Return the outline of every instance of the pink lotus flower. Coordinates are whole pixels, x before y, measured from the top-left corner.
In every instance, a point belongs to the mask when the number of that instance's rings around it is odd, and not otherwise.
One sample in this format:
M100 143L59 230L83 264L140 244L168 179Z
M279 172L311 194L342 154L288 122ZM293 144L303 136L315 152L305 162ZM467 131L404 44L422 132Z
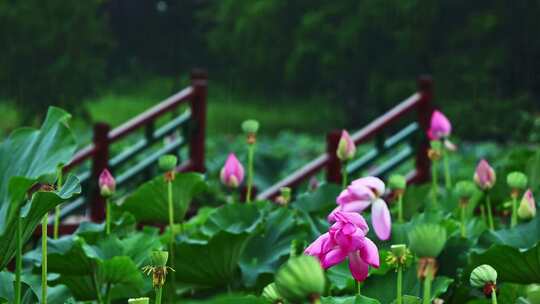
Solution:
M233 153L229 154L224 166L220 172L220 176L221 182L225 185L229 187L235 188L239 186L242 182L244 178L244 169L242 165Z
M349 160L353 158L356 152L356 147L348 132L346 130L342 130L341 136L336 153L338 158L339 159L343 161L345 160Z
M536 204L531 190L529 188L524 194L519 206L518 211L518 215L520 218L525 220L533 218L536 214Z
M451 124L447 117L441 112L436 110L432 113L430 127L428 131L428 137L432 140L437 140L445 138L449 136L451 132L452 128Z
M340 194L337 199L338 206L328 215L328 220L332 223L336 221L335 214L340 211L347 212L361 212L371 205L371 217L372 223L375 233L380 240L389 240L391 231L391 216L386 202L379 197L385 192L385 185L381 179L374 177L364 177L354 181L344 190Z
M98 183L99 185L101 195L105 197L108 197L115 193L116 186L116 182L114 178L108 169L104 169L101 173L99 177Z
M494 185L496 181L496 175L493 169L485 159L482 159L477 166L475 172L474 176L474 180L479 187L483 190L487 190L491 189Z
M317 257L321 263L322 267L326 269L342 262L348 257L349 259L349 268L354 279L358 281L363 281L367 278L370 266L377 268L380 266L379 254L376 246L371 240L366 237L368 231L368 227L363 217L359 213L337 211L334 215L336 222L330 227L329 231L318 238L305 250L305 254Z

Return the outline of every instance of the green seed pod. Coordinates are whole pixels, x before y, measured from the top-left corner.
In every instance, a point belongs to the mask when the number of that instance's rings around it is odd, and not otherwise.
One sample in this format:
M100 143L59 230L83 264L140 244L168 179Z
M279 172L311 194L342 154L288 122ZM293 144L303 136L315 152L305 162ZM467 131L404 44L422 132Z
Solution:
M157 267L165 267L167 263L168 257L168 252L166 251L153 251L151 254L151 256L152 266Z
M490 283L495 284L497 279L497 272L491 265L484 264L477 267L471 272L470 279L470 283L473 287L480 288L485 286L485 284Z
M149 304L149 298L145 297L141 297L143 298L136 298L128 299L128 303L131 304Z
M169 155L164 155L159 158L158 164L160 169L164 171L170 171L177 167L177 158L175 155L167 154Z
M464 198L468 199L472 197L477 190L477 188L473 181L463 180L465 181L460 181L456 183L454 192L460 197L458 198Z
M393 255L399 258L405 256L407 253L407 248L405 244L397 244L395 245L391 245L391 251Z
M325 287L325 277L323 269L317 259L311 256L299 256L288 260L278 271L275 277L275 283L279 294L283 296L285 299L294 303L304 301L308 299L308 297L321 295L324 291Z
M436 258L440 254L444 247L446 240L446 230L442 226L435 224L418 224L413 230L409 232L408 236L409 240L409 247L411 251L417 255L422 258L426 257L432 258Z
M262 297L273 303L281 303L283 302L283 298L279 293L276 287L276 283L271 283L264 288L262 293Z
M255 134L258 132L259 126L259 122L255 120L251 119L242 122L241 127L243 131L244 132L248 134Z
M393 174L395 175L391 175L388 181L388 186L389 184L390 189L397 190L404 190L406 187L407 183L406 179L403 175Z
M515 189L524 190L527 186L528 180L527 176L523 173L518 171L510 172L507 176L507 183L510 188Z

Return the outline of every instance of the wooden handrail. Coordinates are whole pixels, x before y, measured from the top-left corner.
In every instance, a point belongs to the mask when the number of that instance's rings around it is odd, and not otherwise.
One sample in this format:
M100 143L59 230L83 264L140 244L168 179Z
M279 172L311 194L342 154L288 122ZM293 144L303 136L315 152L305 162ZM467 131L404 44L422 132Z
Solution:
M418 111L418 121L422 131L427 132L432 109L431 103L432 95L432 81L430 76L421 76L418 80L418 91L381 116L376 119L363 128L357 131L351 135L352 140L358 145L367 141L394 122L405 115L414 110ZM297 186L302 182L313 176L326 167L327 181L337 183L341 182L341 163L335 154L340 135L340 131L333 131L327 135L327 151L318 157L260 193L257 197L259 199L270 199L276 197L282 187L293 187ZM416 158L416 168L407 175L409 182L420 182L426 180L429 176L429 168L430 164L426 152L428 147L427 138L424 138L418 148Z

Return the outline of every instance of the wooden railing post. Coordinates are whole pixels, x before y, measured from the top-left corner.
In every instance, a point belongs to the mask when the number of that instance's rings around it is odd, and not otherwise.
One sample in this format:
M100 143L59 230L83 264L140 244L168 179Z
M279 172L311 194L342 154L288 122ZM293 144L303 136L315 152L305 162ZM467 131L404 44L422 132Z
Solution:
M431 162L428 156L428 150L430 146L428 136L427 138L427 133L430 126L430 121L433 110L432 100L433 98L433 82L431 76L427 75L423 75L418 78L418 90L421 95L421 98L417 110L418 121L422 130L422 134L417 151L416 158L416 168L417 174L414 182L424 182L430 179L430 172Z
M110 125L103 123L96 123L94 126L94 133L93 142L95 149L92 162L92 172L90 184L91 185L90 202L90 219L95 222L102 222L105 218L105 199L101 196L98 184L98 179L101 172L108 167L109 153L109 146L110 144L108 134L110 130Z
M327 182L332 183L341 184L341 178L342 180L341 171L341 162L337 157L336 153L341 135L341 131L335 130L327 134L326 141L327 153L329 158L326 167L326 178Z
M194 89L194 96L191 100L192 119L194 120L194 127L191 131L189 153L193 171L201 172L205 172L205 144L206 122L207 83L207 73L203 70L197 69L192 71L191 76L191 83Z

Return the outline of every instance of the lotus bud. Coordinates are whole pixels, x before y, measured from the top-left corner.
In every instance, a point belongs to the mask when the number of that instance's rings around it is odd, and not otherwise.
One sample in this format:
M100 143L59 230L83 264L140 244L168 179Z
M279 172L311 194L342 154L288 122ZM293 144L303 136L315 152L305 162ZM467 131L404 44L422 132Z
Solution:
M259 122L255 120L251 119L244 121L241 126L242 129L245 134L246 132L247 138L247 143L250 144L255 144L256 140L256 135L258 131L259 127Z
M352 159L354 156L356 152L356 147L348 132L346 130L342 130L341 136L339 141L338 146L336 153L337 157L342 161L346 161Z
M275 282L278 293L283 296L284 299L293 303L301 302L318 297L325 291L325 274L318 260L311 256L299 256L288 260L278 271L275 277Z
M396 190L405 190L407 185L407 183L406 179L403 175L393 174L395 175L391 175L388 181L388 184L391 189Z
M473 287L482 288L485 295L487 296L491 296L491 293L495 291L496 289L497 272L491 265L484 264L475 268L471 273L470 279L470 283Z
M57 174L55 173L51 174L45 174L41 176L38 178L38 182L42 184L53 185L54 185L57 179Z
M108 197L112 196L115 192L116 188L116 182L114 178L108 169L104 169L100 174L98 184L99 184L100 192L103 197Z
M428 137L432 140L439 140L449 136L452 130L451 124L447 117L441 112L436 109L432 114L430 123L430 127L428 131Z
M525 190L527 186L528 180L527 176L523 173L518 171L510 172L507 176L507 183L510 188L511 188L512 192L512 194L511 194L513 198L517 198L519 194L520 190Z
M264 288L262 293L262 297L274 304L277 304L284 303L283 297L280 295L278 291L275 283L271 283Z
M496 181L496 175L493 169L486 160L482 159L477 166L475 172L474 176L474 180L480 189L485 191L491 189L494 185Z
M228 157L223 168L221 169L220 176L221 182L225 185L232 188L237 188L242 182L244 178L244 169L242 165L232 152Z
M177 165L178 160L176 156L174 155L168 154L170 155L164 155L160 157L158 162L160 170L165 171L171 171L175 169Z
M464 199L468 201L475 193L477 189L474 183L470 181L460 181L456 183L455 188L455 192L458 196L460 199Z
M426 257L435 258L440 254L444 247L446 240L446 230L442 226L435 224L418 224L410 231L408 235L409 241L409 247L411 251L420 257Z
M530 189L525 192L521 201L517 212L520 219L525 220L531 219L531 218L535 217L536 213L536 204L531 190Z
M149 304L149 298L145 297L141 297L143 298L136 298L128 299L128 303L131 304Z

